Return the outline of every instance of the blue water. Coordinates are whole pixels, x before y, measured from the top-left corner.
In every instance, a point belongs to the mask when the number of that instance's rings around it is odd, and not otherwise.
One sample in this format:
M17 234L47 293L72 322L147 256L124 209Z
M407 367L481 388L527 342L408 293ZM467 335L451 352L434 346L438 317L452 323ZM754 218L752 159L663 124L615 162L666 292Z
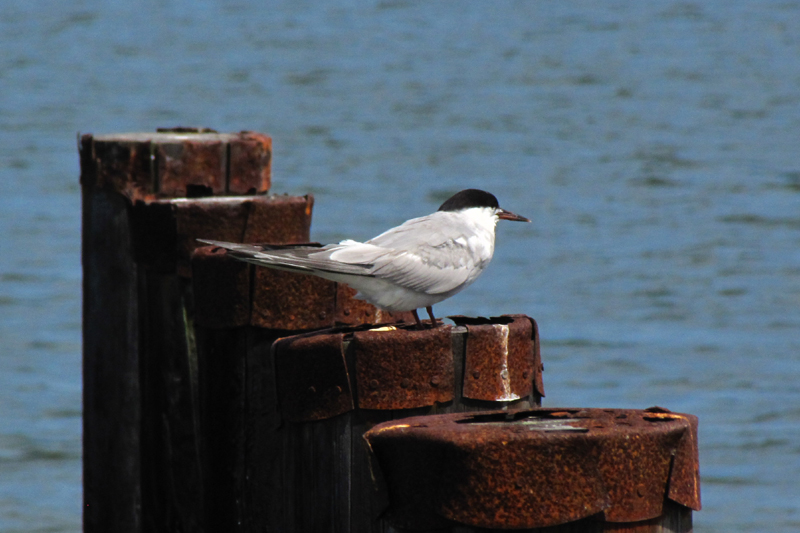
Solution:
M268 132L274 137L274 192L317 195L312 236L315 240L365 239L412 216L427 214L456 189L479 186L495 193L506 208L534 219L532 224L502 224L494 263L476 286L437 307L437 314L528 313L541 324L547 405L640 408L658 405L699 415L704 510L694 514L696 532L800 531L800 76L800 2L711 1L699 2L302 2L33 0L5 4L0 16L0 531L71 532L81 528L80 213L76 132L111 133L183 125Z

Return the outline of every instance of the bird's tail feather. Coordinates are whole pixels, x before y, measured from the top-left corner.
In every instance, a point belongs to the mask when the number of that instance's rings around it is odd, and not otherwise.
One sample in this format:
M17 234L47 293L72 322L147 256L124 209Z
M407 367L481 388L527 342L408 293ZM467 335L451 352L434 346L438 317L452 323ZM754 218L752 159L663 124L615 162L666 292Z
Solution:
M325 277L323 273L338 274L347 274L363 276L370 276L369 269L372 265L355 265L338 262L325 257L323 248L317 246L299 245L258 246L250 244L243 244L199 239L197 241L227 249L231 255L237 259L255 264L259 266L302 273L311 273ZM311 257L312 253L318 257Z

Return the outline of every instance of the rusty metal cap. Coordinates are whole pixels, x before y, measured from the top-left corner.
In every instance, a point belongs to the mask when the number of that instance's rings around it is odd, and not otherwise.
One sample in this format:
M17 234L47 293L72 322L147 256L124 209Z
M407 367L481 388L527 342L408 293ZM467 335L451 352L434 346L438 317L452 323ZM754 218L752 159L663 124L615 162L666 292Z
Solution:
M280 339L271 347L275 363L278 401L282 415L288 420L295 422L326 419L354 409L351 385L342 349L343 333L313 336L297 336Z
M118 192L132 201L165 198L250 194L263 194L269 190L271 183L272 140L269 136L255 132L221 133L199 128L161 129L154 133L138 132L94 136L88 133L80 138L82 185L104 188Z
M538 325L534 319L524 314L512 314L487 318L458 315L447 317L460 326L464 326L467 330L465 366L463 380L463 397L487 401L511 401L528 396L534 391L538 397L545 397L542 374L543 368L541 357Z
M464 396L456 379L473 379L474 373L461 373L463 357L472 357L474 368L487 368L482 374L494 383L511 377L510 389L521 392L518 402L538 401L538 396L531 394L536 377L531 335L535 335L535 322L526 316L496 317L505 333L512 332L511 336L503 335L502 342L474 342L471 353L466 328L443 325L430 329L418 330L409 323L375 324L365 323L355 326L336 325L328 329L309 331L282 339L276 345L275 356L285 380L292 383L306 383L314 367L327 368L329 373L344 373L351 376L353 403L360 409L392 411L446 404ZM242 325L225 322L228 317L246 321L247 295L259 293L247 283L249 277L233 267L245 264L226 257L224 250L207 246L194 253L196 323L211 327ZM293 294L306 294L293 289L285 299L281 296L292 287L273 281L263 289L288 307L271 323L289 326L275 329L290 330L309 323L299 320L305 313L326 308L324 302L334 303L327 291L317 305L317 297L293 298ZM337 406L306 405L286 415L292 421L312 421L331 417L342 413ZM330 346L337 353L348 353L347 357L333 356L317 346ZM482 328L491 335L497 330L482 318ZM325 387L312 384L302 386L301 395L311 388L318 391ZM326 395L314 394L308 397L317 402L329 401ZM506 395L488 400L506 404L510 401ZM337 293L335 304L339 306L347 303ZM308 277L279 272L299 280ZM282 409L295 409L284 400ZM315 343L298 340L316 337ZM479 358L485 358L491 363L481 365ZM221 322L215 319L216 311L222 314ZM510 362L504 366L495 364L499 360ZM341 314L326 311L328 317ZM214 283L215 276L226 278ZM519 356L506 357L517 351Z
M450 317L458 324L462 324L467 328L466 351L463 386L463 397L488 401L513 401L530 395L533 389L534 363L534 348L533 321L525 316L495 317L486 323L477 323L473 320L467 321L462 317Z
M135 261L146 268L165 273L174 273L187 278L191 277L190 257L193 251L203 245L197 239L210 239L237 242L248 240L285 244L307 242L314 200L312 195L300 196L272 195L274 196L216 197L189 199L162 199L145 202L140 200L133 203L129 210L133 239L133 249Z
M700 507L696 417L662 410L580 409L537 409L519 411L440 415L407 418L378 425L364 435L376 457L391 494L387 520L400 527L441 527L442 519L474 527L513 529L548 527L598 515L610 522L635 522L661 516L665 497L698 511Z
M356 373L358 404L361 409L408 409L452 401L454 397L454 368L450 326L442 325L436 328L423 330L409 330L399 329L384 331L367 331L354 333L352 342L356 360Z

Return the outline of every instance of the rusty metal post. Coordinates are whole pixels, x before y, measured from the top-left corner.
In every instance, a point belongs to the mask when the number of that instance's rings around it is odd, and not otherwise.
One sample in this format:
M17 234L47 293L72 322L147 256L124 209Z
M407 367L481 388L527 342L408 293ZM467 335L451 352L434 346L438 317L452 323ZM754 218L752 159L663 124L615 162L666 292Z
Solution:
M261 502L267 523L276 531L394 532L391 525L380 518L387 503L384 495L374 487L375 470L363 433L379 423L409 416L481 410L487 408L522 409L539 405L543 392L537 327L535 321L521 314L483 319L452 317L456 325L420 330L409 327L341 327L281 338L257 356L273 361L272 375L267 379L269 414L259 425L261 464L269 473L261 476L274 486L264 492L273 496Z
M456 531L462 533L491 530L519 530L555 533L576 531L650 533L689 533L692 529L692 510L700 510L699 476L696 417L657 408L643 410L603 409L537 409L514 411L413 417L380 424L366 433L365 438L374 453L388 502L384 517L395 527L426 531Z
M277 531L384 531L376 516L368 449L360 435L377 423L403 416L507 406L528 407L539 404L542 393L538 336L535 321L521 315L488 319L453 318L460 325L417 331L413 327L371 326L376 323L414 322L410 314L391 315L353 299L352 289L314 277L259 268L230 258L226 250L211 246L196 249L191 260L199 366L218 369L207 374L219 388L220 365L238 364L236 384L225 396L247 398L234 412L203 402L219 414L203 418L211 423L209 449L228 455L237 442L246 441L243 456L235 462L237 471L211 483L223 493L232 490L233 477L247 480L242 500L208 521L215 527L246 531L262 527ZM474 358L497 356L495 362L486 364L482 374L472 367ZM463 394L464 368L469 368L472 389ZM216 386L201 383L201 391Z

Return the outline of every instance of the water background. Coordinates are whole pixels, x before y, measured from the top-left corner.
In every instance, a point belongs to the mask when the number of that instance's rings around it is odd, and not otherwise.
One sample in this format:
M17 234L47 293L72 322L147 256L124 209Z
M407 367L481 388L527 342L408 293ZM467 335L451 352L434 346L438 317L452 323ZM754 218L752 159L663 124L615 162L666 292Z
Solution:
M80 210L76 132L115 133L181 125L267 132L274 137L274 192L316 195L312 239L324 242L368 238L408 218L429 213L453 192L470 186L495 192L504 207L534 219L532 224L501 223L494 263L473 288L436 307L438 315L525 313L537 318L542 333L547 406L643 408L658 405L700 416L703 511L694 514L696 532L800 531L800 6L798 2L713 1L695 2L442 2L372 1L306 2L30 0L3 4L0 17L0 532L75 532L81 528L81 325Z

